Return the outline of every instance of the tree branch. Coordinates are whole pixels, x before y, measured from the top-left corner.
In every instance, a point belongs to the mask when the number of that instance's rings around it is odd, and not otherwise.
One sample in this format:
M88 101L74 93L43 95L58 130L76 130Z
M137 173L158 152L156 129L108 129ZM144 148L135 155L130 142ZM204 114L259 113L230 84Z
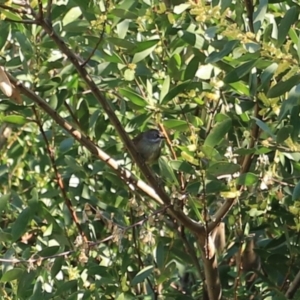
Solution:
M132 190L139 189L145 193L160 205L164 207L165 203L157 192L158 190L156 180L154 185L156 189L152 188L143 181L138 179L129 171L122 167L112 158L93 143L88 137L78 130L77 130L48 105L43 99L27 88L8 73L7 75L11 81L18 87L20 91L38 105L53 118L53 120L73 136L79 143L85 147L94 155L104 162L116 172L120 177ZM203 226L197 223L188 217L181 211L177 211L168 204L167 212L174 218L179 221L191 230L198 233L204 231ZM143 163L139 160L140 165L144 165ZM152 175L151 171L149 170L150 174Z
M293 299L294 295L296 292L300 287L300 271L299 271L296 276L295 278L289 287L285 295L288 299Z
M161 201L168 206L171 204L171 200L161 185L160 187L155 176L149 167L137 152L131 140L118 119L113 109L84 67L82 67L76 55L69 49L65 43L53 30L53 29L46 20L36 19L38 23L52 39L57 45L60 50L67 56L89 88L90 88L95 97L101 105L113 125L118 133L122 141L126 147L133 160L137 164L141 171L152 187L154 193L152 198ZM192 220L182 212L171 207L168 210L170 214L189 229L195 232L204 231L203 227ZM99 148L95 149L93 144L93 152L99 157L99 150L102 152ZM120 168L114 160L114 170L120 170ZM106 161L112 160L107 154L105 153ZM125 176L126 177L132 178L131 172ZM148 189L143 186L144 189ZM124 178L124 173L122 176Z

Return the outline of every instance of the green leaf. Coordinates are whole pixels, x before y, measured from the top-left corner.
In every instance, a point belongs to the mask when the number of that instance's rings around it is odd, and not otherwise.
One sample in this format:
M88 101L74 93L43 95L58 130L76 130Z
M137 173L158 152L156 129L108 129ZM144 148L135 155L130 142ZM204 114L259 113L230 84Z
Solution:
M189 197L188 200L189 200L188 203L192 210L195 214L197 218L197 220L203 222L203 217L200 212L203 208L203 206L199 200L194 198L195 197ZM198 192L197 195L199 192L198 190Z
M1 196L0 199L0 213L2 213L2 211L6 209L7 205L8 202L11 196L10 194L5 194Z
M11 269L4 273L2 277L1 278L1 282L9 282L15 280L20 280L24 273L24 270L20 268L13 268L15 269Z
M12 240L12 235L9 233L5 232L0 229L0 241L1 243L8 242Z
M282 20L281 20L278 30L277 47L279 47L283 44L287 37L287 35L291 26L297 21L298 17L298 9L296 6L292 6L286 13Z
M106 39L108 40L108 41L114 45L121 48L129 50L129 51L134 49L136 46L135 44L126 40L122 38L119 38L111 37Z
M292 196L292 200L295 201L299 201L300 199L300 182L298 182L294 189Z
M240 175L237 180L237 184L239 185L250 186L254 185L258 182L259 178L256 174L252 173L248 172L250 173L245 173Z
M181 93L184 93L189 86L190 85L190 81L186 81L178 85L169 91L167 95L165 96L161 102L161 104L165 104L176 97L177 96Z
M194 156L189 153L185 151L182 151L181 153L181 157L187 161L188 162L194 165L199 165L199 160L195 158L194 157Z
M184 173L185 174L195 174L195 170L194 169L190 164L185 161L181 161L177 160L177 161L174 160L169 162L170 164L173 169Z
M82 14L82 12L80 8L78 7L73 7L67 12L62 20L63 26L65 26L79 19L79 18Z
M238 67L234 69L225 76L224 81L226 83L230 83L235 82L240 80L251 71L254 67L258 65L260 60L256 59L245 63Z
M59 287L56 292L56 295L60 295L64 293L68 293L71 292L71 291L76 289L78 284L77 280L73 279L75 280L65 281L60 285L59 286Z
M75 158L69 155L65 155L64 158L64 160L68 166L69 166L72 171L76 172L80 172L84 171L84 170L83 166L79 165Z
M298 143L299 139L300 127L299 117L300 111L300 106L298 105L295 105L291 111L290 116L290 124L292 129L291 136L292 140L297 143ZM298 154L296 153L292 154L294 155ZM298 153L299 155L299 152Z
M154 50L156 48L157 42L156 40L156 43L153 45L140 52L135 53L133 59L132 58L132 63L136 63L135 64L141 61L151 54Z
M22 21L22 18L17 14L5 9L1 9L1 14L7 18L12 20L13 21Z
M181 56L177 53L176 53L172 55L168 63L168 73L173 77L177 78L180 73L181 63L182 65Z
M290 137L293 129L292 126L285 126L281 128L280 128L278 132L277 133L276 138L276 142L280 144L284 142L284 141Z
M284 101L283 102L281 106L280 112L278 118L280 123L284 118L285 118L287 114L291 114L293 110L294 107L299 105L300 89L300 84L296 85L298 86L293 87L290 91L288 95L288 98Z
M184 80L190 80L194 79L195 75L198 70L199 66L199 58L196 56L191 59L191 60L188 64L184 73Z
M9 116L5 116L1 117L1 119L4 123L5 122L18 125L25 125L28 121L24 116L18 115L7 115Z
M28 291L33 287L33 283L36 279L38 275L38 271L34 270L28 270L27 268L27 270L23 272L22 276L18 279L18 283L17 290L18 288L17 294L17 298L20 299L24 299L28 298ZM37 300L31 295L30 298L30 300ZM42 298L41 296L40 300Z
M204 45L204 41L205 41L203 37L198 34L192 33L193 32L184 31L180 30L179 32L178 30L178 36L187 43L192 46L199 50L202 49L203 45Z
M118 8L114 9L109 13L117 17L124 19L130 19L134 20L138 18L139 17L138 14L132 12L124 9L123 9Z
M298 74L299 75L295 75L284 81L281 81L271 88L267 94L267 97L272 98L274 98L280 96L289 91L296 85L300 82L300 75Z
M168 94L170 87L170 77L169 75L165 77L161 90L160 97L160 102L162 102L162 101L167 94Z
M223 159L223 158L217 150L213 147L209 145L205 144L201 147L201 149L205 156L205 160L206 159L214 161L219 161Z
M164 246L165 248L165 243L161 240L159 240L159 241L156 248L156 259L157 267L161 270L163 270L165 267L165 251Z
M73 146L75 141L74 138L70 137L72 138L67 138L62 141L59 146L59 151L63 153L67 152L72 149Z
M141 42L135 43L134 53L142 52L150 48L155 48L158 43L161 40L156 39L152 39L152 40L143 41Z
M52 256L58 252L60 248L60 246L50 246L52 247L47 247L44 249L38 252L37 255L43 257L48 257Z
M55 278L58 273L62 270L62 265L63 265L65 261L64 257L57 257L55 260L53 266L52 264L51 273L52 278Z
M263 25L265 17L267 10L268 4L268 0L260 0L258 6L256 10L253 14L253 22L254 32L257 33Z
M120 88L119 91L120 94L126 98L131 102L138 106L143 107L144 107L148 104L142 96L136 93L136 92L129 88Z
M260 85L258 88L258 90L263 90L266 92L269 90L270 82L274 75L278 67L278 65L277 63L273 63L265 69L262 73L260 77Z
M169 182L174 184L177 185L178 185L178 181L174 172L172 168L169 166L168 161L165 157L160 157L158 161L159 165L160 173L162 177L163 178Z
M174 9L173 10L175 14L179 14L179 15L181 14L189 8L190 8L191 4L189 3L184 3L174 6Z
M81 128L84 132L89 132L89 120L90 116L89 111L89 106L86 100L84 99L82 99L78 106L78 107L76 111L76 115L78 118Z
M124 39L125 38L128 31L129 25L131 22L127 19L122 21L117 24L117 30L118 36L120 39Z
M300 61L300 35L299 33L298 40L297 47L298 61Z
M174 119L171 119L164 121L163 124L167 129L175 129L179 131L185 131L189 129L189 127L187 122L183 120Z
M204 146L207 146L214 147L220 143L224 138L225 136L229 131L231 129L232 123L231 119L227 119L219 123L214 127L213 128L207 137L204 142Z
M258 80L257 75L256 68L253 68L250 73L249 76L249 86L250 94L252 97L256 97L257 91Z
M211 164L210 164L207 170L207 173L212 175L215 176L219 176L224 175L233 174L239 171L240 170L240 166L236 164L232 163L224 162L216 162Z
M71 36L75 36L79 34L80 33L85 33L90 24L85 20L76 20L64 26L64 29L66 33L67 31L67 35Z
M33 215L31 209L28 207L27 206L18 216L18 217L12 226L11 232L13 240L15 241L21 237L27 230L27 226Z
M154 268L153 266L148 266L146 267L139 272L137 274L133 279L131 283L132 287L133 286L144 281L149 275L150 277L150 273L151 275Z
M96 122L94 131L95 133L95 137L98 141L100 139L103 134L106 130L109 124L108 122L103 115L99 115L99 116Z
M240 81L232 83L229 84L233 89L234 90L239 94L241 95L250 96L249 90L248 86L244 83Z
M251 118L255 120L257 125L266 133L275 140L276 138L272 131L266 123L257 118L253 117Z
M239 42L239 40L232 40L227 42L226 42L222 50L218 52L216 51L213 52L206 58L205 63L210 64L214 63L220 60L225 56L232 52Z
M11 23L1 22L0 25L0 29L1 33L0 38L0 52L2 49L8 41L8 36L10 32L11 27L10 24Z

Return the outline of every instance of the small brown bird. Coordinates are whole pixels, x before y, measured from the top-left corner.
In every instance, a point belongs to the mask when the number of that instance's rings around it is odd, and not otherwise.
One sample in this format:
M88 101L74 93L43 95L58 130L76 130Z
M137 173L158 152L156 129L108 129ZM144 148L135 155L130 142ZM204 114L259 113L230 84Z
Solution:
M159 157L161 153L161 150L163 146L163 141L165 138L163 134L163 133L156 129L151 129L149 130L141 133L132 139L137 151L145 161L147 164L151 164L155 162Z

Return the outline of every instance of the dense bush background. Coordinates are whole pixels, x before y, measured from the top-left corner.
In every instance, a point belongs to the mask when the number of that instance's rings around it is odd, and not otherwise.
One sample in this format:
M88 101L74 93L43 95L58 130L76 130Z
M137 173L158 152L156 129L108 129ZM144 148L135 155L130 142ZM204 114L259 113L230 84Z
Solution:
M1 299L219 299L298 299L300 210L299 159L300 38L299 5L296 1L170 1L147 0L103 1L68 0L64 1L0 1L1 97L0 207L1 211L0 249L1 253L0 289ZM128 139L153 126L159 128L168 136L160 162L149 169L140 162ZM115 165L115 161L149 184L125 178L122 170ZM132 165L128 152L134 155L137 165ZM97 153L96 145L103 151Z

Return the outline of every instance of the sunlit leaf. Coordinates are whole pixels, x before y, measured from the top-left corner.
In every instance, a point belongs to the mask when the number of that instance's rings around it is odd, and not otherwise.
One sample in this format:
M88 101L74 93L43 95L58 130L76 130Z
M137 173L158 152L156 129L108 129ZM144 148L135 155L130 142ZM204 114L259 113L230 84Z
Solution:
M73 7L66 13L62 21L64 26L65 26L73 22L79 18L81 16L82 12L80 8L78 7Z
M143 107L147 105L148 104L143 97L138 94L132 90L128 88L124 89L120 89L119 92L122 95L128 99L128 100L132 102L136 105Z
M163 122L164 126L169 129L175 129L181 131L189 130L188 129L189 127L187 122L183 120L174 119L170 119Z
M28 121L24 116L18 115L10 115L2 117L1 116L1 120L8 123L19 125L23 125L27 123Z

